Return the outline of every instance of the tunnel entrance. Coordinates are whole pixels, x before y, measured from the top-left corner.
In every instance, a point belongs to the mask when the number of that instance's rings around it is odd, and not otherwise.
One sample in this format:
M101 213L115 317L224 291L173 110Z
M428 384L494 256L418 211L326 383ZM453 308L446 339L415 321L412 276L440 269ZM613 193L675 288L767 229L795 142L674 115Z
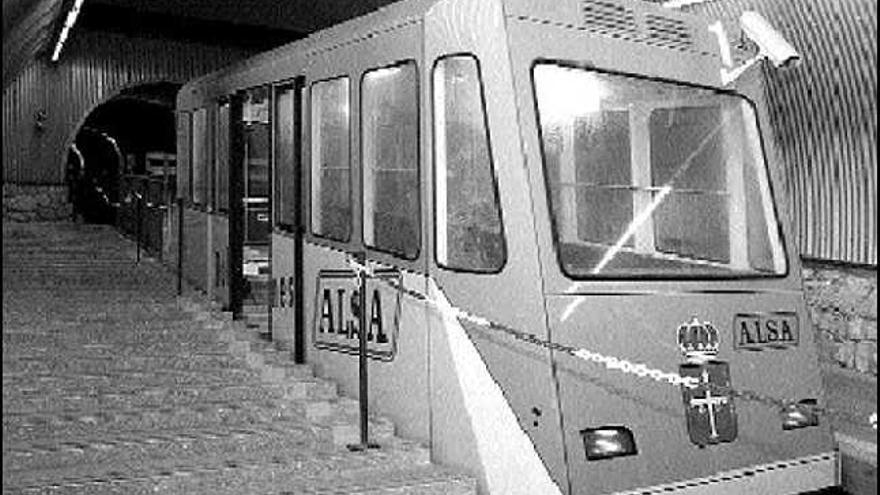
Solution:
M88 223L125 224L125 205L131 203L133 189L141 189L140 195L151 194L151 204L162 202L165 198L174 197L176 134L174 110L176 94L182 85L163 82L142 85L127 89L93 110L80 128L68 153L67 176L75 216Z

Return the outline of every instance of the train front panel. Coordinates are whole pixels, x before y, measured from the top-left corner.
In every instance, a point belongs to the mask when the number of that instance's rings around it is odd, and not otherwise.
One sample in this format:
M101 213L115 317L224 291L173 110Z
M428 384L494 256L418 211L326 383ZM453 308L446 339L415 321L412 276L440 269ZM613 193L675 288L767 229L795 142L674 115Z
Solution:
M760 95L760 71L749 72L735 85L722 85L720 47L707 21L639 2L584 1L580 2L507 2L505 13L543 282L543 295L557 391L570 494L650 493L798 493L835 484L836 462L827 418L813 414L823 401L817 354L801 288L798 259L787 228L782 189Z

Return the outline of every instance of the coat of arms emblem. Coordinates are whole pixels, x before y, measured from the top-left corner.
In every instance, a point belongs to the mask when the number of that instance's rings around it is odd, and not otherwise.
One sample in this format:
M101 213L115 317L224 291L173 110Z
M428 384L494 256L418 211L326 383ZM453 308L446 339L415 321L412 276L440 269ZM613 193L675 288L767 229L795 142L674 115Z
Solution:
M682 392L686 413L688 433L692 442L702 448L708 445L734 441L737 435L737 423L733 398L723 393L730 388L730 372L728 363L716 360L720 348L719 333L711 323L699 321L695 316L692 320L679 326L677 333L677 342L686 362L680 366L680 375L697 379L697 386L693 388L683 387Z

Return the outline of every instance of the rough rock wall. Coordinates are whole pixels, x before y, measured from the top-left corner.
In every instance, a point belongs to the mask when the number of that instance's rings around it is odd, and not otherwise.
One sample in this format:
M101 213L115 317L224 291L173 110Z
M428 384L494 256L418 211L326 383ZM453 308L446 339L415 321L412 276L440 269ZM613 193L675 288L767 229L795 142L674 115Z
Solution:
M815 262L804 262L804 285L805 295L820 345L820 360L877 377L877 268L859 268Z
M28 222L49 221L69 219L71 215L71 205L68 201L68 191L66 186L23 185L9 184L3 184L3 222Z

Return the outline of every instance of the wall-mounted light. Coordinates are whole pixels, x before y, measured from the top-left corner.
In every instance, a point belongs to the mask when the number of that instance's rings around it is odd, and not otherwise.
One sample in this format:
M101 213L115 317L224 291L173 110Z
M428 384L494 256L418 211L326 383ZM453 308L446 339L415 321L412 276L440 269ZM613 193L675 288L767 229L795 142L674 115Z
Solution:
M74 0L73 4L70 10L67 14L61 29L51 57L51 62L56 62L59 60L61 51L80 12L84 0Z
M693 5L702 3L706 3L712 0L669 0L662 3L662 6L666 8L679 9Z
M47 118L47 113L45 109L39 109L35 114L34 118L35 120L34 124L36 129L40 131L44 130Z

